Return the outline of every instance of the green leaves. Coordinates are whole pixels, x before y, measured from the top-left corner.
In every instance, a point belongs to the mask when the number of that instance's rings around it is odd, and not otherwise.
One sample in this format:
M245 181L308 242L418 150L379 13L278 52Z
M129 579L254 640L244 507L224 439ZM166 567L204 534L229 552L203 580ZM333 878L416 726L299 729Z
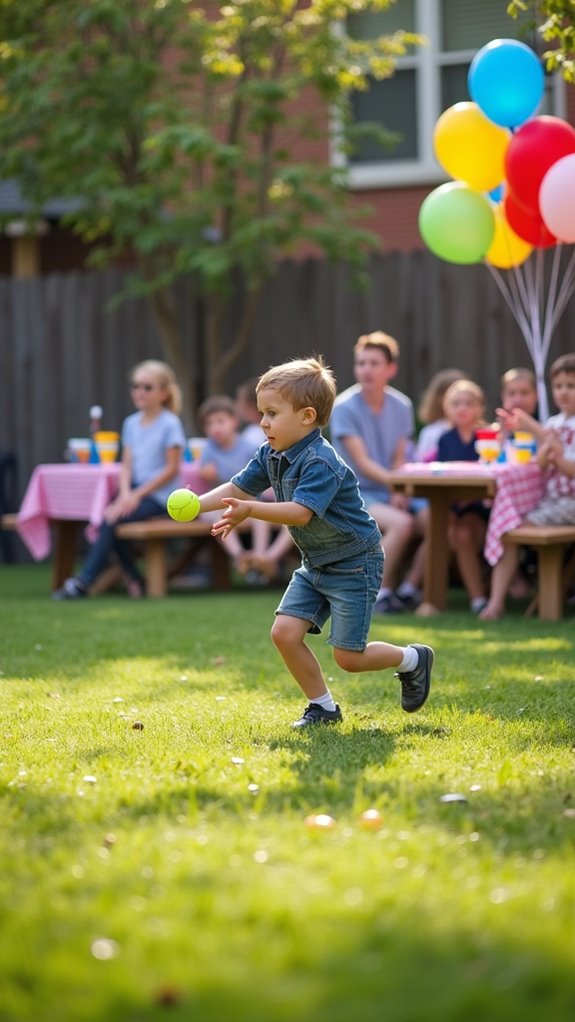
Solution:
M24 196L37 207L56 196L76 200L67 222L87 242L99 241L98 263L128 250L135 254L148 292L167 288L183 272L195 271L205 294L228 294L233 273L241 270L250 293L273 271L277 258L310 241L326 254L358 264L375 238L353 226L357 215L348 202L339 158L332 163L330 146L340 158L350 155L357 140L349 116L349 95L367 87L368 76L388 77L411 37L394 36L364 41L347 36L345 16L385 8L389 0L312 0L304 7L295 0L230 0L207 12L187 0L20 0L15 4L3 1L0 13L0 178L17 177ZM337 133L330 139L331 120L337 120Z

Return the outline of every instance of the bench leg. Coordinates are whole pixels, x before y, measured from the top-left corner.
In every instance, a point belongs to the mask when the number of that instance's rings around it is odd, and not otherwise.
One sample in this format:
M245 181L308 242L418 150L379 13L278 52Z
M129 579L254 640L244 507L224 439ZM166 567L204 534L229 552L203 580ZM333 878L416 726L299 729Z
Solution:
M563 593L562 572L563 547L559 546L539 547L538 559L539 617L544 620L559 620L562 615Z
M167 563L166 540L159 538L148 538L145 543L146 587L147 596L153 598L161 598L166 596L167 590Z
M217 540L213 540L212 545L213 583L215 589L219 591L231 589L231 563L229 555L223 547Z

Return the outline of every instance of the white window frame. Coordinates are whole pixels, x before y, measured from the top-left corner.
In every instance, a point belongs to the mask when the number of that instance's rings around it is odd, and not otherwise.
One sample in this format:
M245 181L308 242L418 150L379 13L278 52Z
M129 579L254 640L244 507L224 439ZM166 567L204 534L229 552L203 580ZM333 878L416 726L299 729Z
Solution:
M437 48L440 37L440 0L415 0L415 31L427 38L427 44L416 49L414 54L398 59L397 64L398 69L416 68L416 100L418 115L418 152L422 155L417 159L374 162L362 164L348 162L336 145L337 123L332 124L331 162L333 166L348 167L348 186L353 190L363 190L381 187L394 187L437 184L450 179L435 158L433 150L433 130L441 111L441 68L450 64L460 64L473 59L475 50L442 52ZM565 84L560 75L555 74L551 83L553 114L564 119L566 110ZM468 101L470 97L466 93L458 101ZM513 22L510 18L510 38L513 34Z

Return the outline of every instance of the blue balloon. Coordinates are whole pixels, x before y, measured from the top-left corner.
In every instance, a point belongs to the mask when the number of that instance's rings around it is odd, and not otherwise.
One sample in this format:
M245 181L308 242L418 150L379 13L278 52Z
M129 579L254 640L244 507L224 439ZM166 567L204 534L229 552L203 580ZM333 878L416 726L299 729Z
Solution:
M492 201L499 204L502 200L504 195L504 188L503 184L501 184L490 190L488 194Z
M544 72L541 62L533 50L523 43L512 39L500 39L492 41L477 52L471 63L468 74L468 87L471 98L488 118L500 126L514 128L522 124L535 113L543 97L544 89Z

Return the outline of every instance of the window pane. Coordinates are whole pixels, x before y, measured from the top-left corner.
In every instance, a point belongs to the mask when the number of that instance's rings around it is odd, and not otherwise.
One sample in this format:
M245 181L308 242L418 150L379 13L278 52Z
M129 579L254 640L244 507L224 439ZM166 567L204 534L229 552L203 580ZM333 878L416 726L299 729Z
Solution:
M353 38L364 39L374 38L380 35L389 35L401 30L409 32L416 32L415 21L414 0L398 0L395 4L386 11L376 12L368 12L349 16L347 22L349 35Z
M467 83L469 63L445 66L441 70L441 112L459 102L470 101L469 93Z
M383 148L374 140L365 138L351 158L351 163L380 162L417 158L416 72L412 69L397 72L393 78L382 81L372 81L368 92L355 94L352 98L353 118L355 122L370 121L378 123L390 131L399 133L404 137L391 149Z
M514 20L506 14L507 3L503 0L450 0L441 0L441 51L476 50L495 38L518 38L522 24L527 18Z

